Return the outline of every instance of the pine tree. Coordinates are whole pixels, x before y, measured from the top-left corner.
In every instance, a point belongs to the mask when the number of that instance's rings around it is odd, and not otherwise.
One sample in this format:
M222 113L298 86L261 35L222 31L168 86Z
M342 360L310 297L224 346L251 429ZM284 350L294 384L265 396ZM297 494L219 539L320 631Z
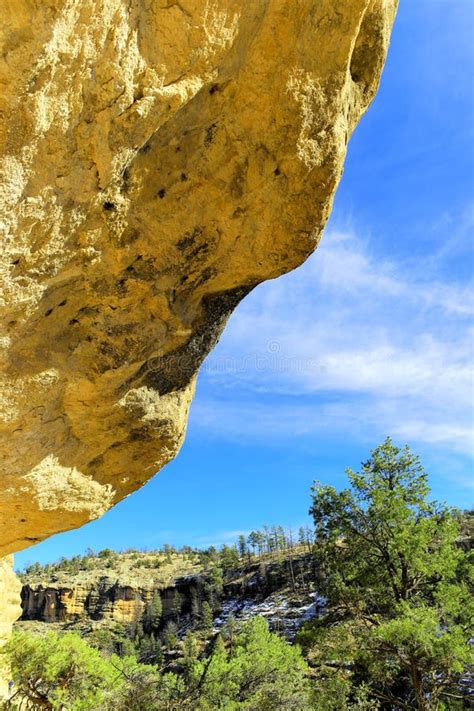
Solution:
M172 621L168 621L166 624L162 634L162 639L167 649L171 650L175 648L178 642L177 631L177 625Z
M170 609L171 615L177 619L178 623L180 618L183 604L183 597L181 593L177 590L175 590L172 599Z
M298 541L301 546L302 546L306 545L307 541L306 536L306 532L305 527L301 526L298 531Z
M238 630L237 622L233 614L230 614L222 629L222 638L225 642L230 652L232 652L234 645L235 640Z
M289 540L288 542L288 537L283 527L281 526L277 526L278 534L279 545L282 550L284 549L288 546Z
M162 602L160 592L155 591L150 602L146 606L144 618L144 625L147 632L156 632L160 627L162 615Z
M260 558L261 557L265 549L265 538L264 534L260 531L257 531L257 543L259 554Z
M296 587L294 571L293 564L293 540L292 531L290 527L289 535L289 539L288 562L290 574L291 583L293 592L296 592Z
M258 532L254 531L253 531L249 534L247 543L249 548L251 549L254 555L255 555L256 551L258 548Z
M152 633L150 636L145 636L140 640L139 647L139 658L140 662L150 664L154 662L155 639Z
M188 631L185 636L183 642L183 657L182 662L183 672L186 682L189 683L192 679L192 672L199 655L199 643L196 637L192 632Z
M223 545L221 551L221 560L223 568L227 570L238 567L240 562L239 555L235 547L231 547L227 545Z
M306 526L306 542L308 549L309 552L311 552L315 537L314 532L309 526Z
M193 587L190 592L191 600L191 619L194 628L200 616L200 593L198 588Z
M213 616L212 609L208 601L204 601L202 608L202 612L201 629L207 632L212 631L213 625Z
M266 552L269 553L271 552L271 533L268 525L266 523L264 526L263 535Z
M211 607L214 611L220 607L220 602L223 591L224 577L222 568L216 565L212 568L208 585L209 596Z
M240 558L244 558L246 554L247 550L247 544L245 536L242 533L239 537L238 542L238 550Z
M245 623L236 638L232 652L222 644L217 642L209 662L205 659L196 664L195 677L201 679L201 704L193 708L214 709L247 709L267 711L287 710L298 711L309 711L313 708L309 696L308 668L302 657L298 647L289 645L282 637L269 633L268 624L262 617L257 617Z
M52 709L94 709L105 708L102 704L115 687L122 683L115 666L121 663L117 656L110 661L105 659L98 650L91 647L75 633L67 632L59 635L51 631L44 635L32 635L22 631L14 633L7 644L1 647L0 660L3 669L4 656L7 657L11 675L15 685L15 700L11 708Z

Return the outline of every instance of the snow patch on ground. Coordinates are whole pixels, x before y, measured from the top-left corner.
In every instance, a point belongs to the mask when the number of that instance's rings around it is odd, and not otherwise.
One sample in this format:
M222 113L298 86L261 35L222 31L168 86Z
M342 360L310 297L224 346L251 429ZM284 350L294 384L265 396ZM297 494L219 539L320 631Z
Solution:
M223 602L221 612L214 620L214 632L218 632L232 615L237 622L244 622L256 616L261 616L266 618L272 631L282 633L288 640L292 641L300 627L306 622L322 614L324 610L326 601L315 592L308 593L298 600L293 599L287 595L280 593L276 593L261 601L253 599L238 599L232 598Z

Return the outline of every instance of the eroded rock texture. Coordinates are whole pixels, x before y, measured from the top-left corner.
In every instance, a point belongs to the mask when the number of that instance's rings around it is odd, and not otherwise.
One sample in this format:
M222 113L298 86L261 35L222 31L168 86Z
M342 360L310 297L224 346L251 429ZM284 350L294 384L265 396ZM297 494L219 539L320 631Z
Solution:
M13 572L13 560L12 556L8 556L0 560L0 645L8 639L14 621L18 618L22 611L20 604L20 593L22 588L19 580ZM4 660L0 659L0 699L7 693L7 677L8 671L4 665Z
M331 207L349 136L377 89L397 0L27 0L0 0L1 30L0 84L2 329L0 553L18 550L50 535L93 519L146 481L174 456L182 443L196 372L220 333L230 312L255 285L297 267L315 248Z
M0 642L8 636L11 625L20 613L20 599L21 583L13 572L13 559L11 555L0 559L0 609L2 613L0 617Z
M116 581L104 578L95 584L87 584L71 586L23 586L21 594L22 620L36 620L55 623L71 623L86 617L95 620L105 620L126 624L141 618L147 604L153 596L153 588L136 588L120 584Z

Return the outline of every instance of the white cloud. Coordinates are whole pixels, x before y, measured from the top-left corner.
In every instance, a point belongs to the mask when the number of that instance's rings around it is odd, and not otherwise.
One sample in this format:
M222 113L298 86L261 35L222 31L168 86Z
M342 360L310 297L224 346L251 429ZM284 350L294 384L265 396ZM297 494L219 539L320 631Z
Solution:
M468 316L474 312L470 285L445 274L432 260L422 279L420 265L378 259L370 252L369 243L350 231L326 233L315 256L296 272L261 286L241 306L231 320L221 342L205 364L199 396L193 412L194 424L220 437L279 437L331 431L369 433L371 437L390 433L401 438L468 453L472 448L473 332ZM288 404L284 399L294 395L300 398Z
M410 279L401 273L400 267L390 262L377 263L369 256L364 244L360 242L351 233L333 233L325 238L330 241L330 246L321 248L317 265L319 282L323 288L335 289L341 294L351 293L355 294L361 290L368 294L385 298L389 297L402 299L419 307L439 308L459 314L474 315L474 295L473 284L465 287L434 281L426 282Z
M296 403L280 405L205 399L194 404L193 422L211 434L233 441L248 441L263 440L268 443L287 443L289 435L293 440L310 436L314 439L343 436L365 442L369 447L388 434L402 442L414 442L445 447L460 454L470 453L472 446L472 429L467 425L446 422L441 418L423 418L417 408L400 400L379 401L375 400L363 401L357 400L304 404L300 405Z

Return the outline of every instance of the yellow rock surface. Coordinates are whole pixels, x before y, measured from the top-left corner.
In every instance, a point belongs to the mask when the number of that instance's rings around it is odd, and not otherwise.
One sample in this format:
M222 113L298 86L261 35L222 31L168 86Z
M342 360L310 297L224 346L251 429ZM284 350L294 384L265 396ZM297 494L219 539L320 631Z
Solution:
M104 578L100 584L82 584L65 587L55 585L34 587L26 586L23 590L23 613L26 619L40 619L45 622L70 622L86 617L92 613L95 619L108 619L123 623L129 623L142 617L147 603L152 597L153 589L133 588L129 586L121 586L113 581L104 582Z
M13 622L20 616L21 612L20 601L21 583L14 573L12 568L13 560L13 556L8 556L0 560L0 645L5 642L10 634ZM7 694L8 671L0 658L0 699Z
M177 453L183 439L196 372L220 333L230 312L255 285L297 267L315 248L329 214L350 134L375 94L388 45L397 0L45 0L0 0L0 175L1 280L0 499L0 551L3 555L93 519L145 482Z

